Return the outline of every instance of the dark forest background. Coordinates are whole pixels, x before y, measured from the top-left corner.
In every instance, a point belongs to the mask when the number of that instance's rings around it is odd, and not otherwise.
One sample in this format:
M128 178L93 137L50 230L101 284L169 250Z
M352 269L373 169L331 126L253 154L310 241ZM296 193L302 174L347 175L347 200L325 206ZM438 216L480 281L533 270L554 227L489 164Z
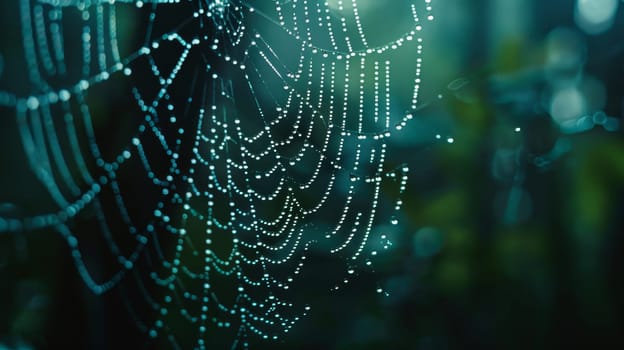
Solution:
M435 2L436 21L428 32L423 77L424 99L429 103L403 134L392 142L392 162L408 164L412 172L398 226L388 227L394 243L391 249L380 257L374 274L364 273L337 293L318 294L314 288L299 290L299 297L315 307L282 342L254 344L257 349L473 349L624 348L624 141L620 125L624 109L624 10L621 6L612 19L604 23L587 22L578 11L582 0L439 0ZM126 310L118 290L97 297L86 289L75 269L66 243L54 232L37 232L0 235L0 349L147 348L159 345L146 342ZM0 117L0 212L5 216L21 216L19 203L31 209L46 206L50 199L27 166L11 110L2 110ZM1 35L0 46L0 75L4 72L19 34L19 18L3 4L0 8ZM327 265L320 263L310 267L312 274L322 274ZM22 86L22 81L4 79L1 86ZM594 0L599 12L612 3ZM389 295L375 293L380 285Z

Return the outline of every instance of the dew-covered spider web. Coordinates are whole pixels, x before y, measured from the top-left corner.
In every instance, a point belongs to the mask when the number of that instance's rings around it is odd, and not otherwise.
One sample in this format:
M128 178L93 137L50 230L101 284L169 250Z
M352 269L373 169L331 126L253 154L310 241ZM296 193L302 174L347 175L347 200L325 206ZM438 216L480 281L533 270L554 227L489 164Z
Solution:
M2 118L15 118L21 145L30 167L54 203L48 211L25 217L0 217L0 232L24 232L53 227L67 242L81 278L97 295L118 287L128 294L127 307L140 329L150 337L164 339L179 347L208 347L214 338L227 339L230 348L245 348L249 337L281 339L311 307L294 301L293 291L304 278L312 256L333 255L345 262L332 289L338 289L361 269L369 268L379 247L389 244L385 235L374 228L380 222L395 224L407 181L407 166L387 161L388 139L408 124L419 104L423 42L421 33L433 19L431 0L141 0L11 0L4 5L21 23L15 37L5 38L21 59L4 59L4 76L21 71L21 81L0 84ZM84 252L96 245L105 249L106 256L92 258Z

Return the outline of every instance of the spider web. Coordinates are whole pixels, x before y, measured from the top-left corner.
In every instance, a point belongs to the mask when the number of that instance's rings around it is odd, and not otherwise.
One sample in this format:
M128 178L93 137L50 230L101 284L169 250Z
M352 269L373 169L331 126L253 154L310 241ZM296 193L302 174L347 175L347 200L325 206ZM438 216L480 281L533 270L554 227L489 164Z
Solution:
M305 278L305 267L311 255L334 254L348 263L335 289L352 278L357 268L370 266L379 246L390 244L386 236L373 230L381 215L395 225L398 219L383 212L400 210L408 168L387 163L388 139L407 125L418 105L423 43L421 31L433 18L431 0L396 0L390 5L370 0L283 0L261 1L217 0L17 0L24 65L29 79L23 90L0 84L0 105L4 114L14 115L29 166L52 198L54 209L44 214L21 218L0 217L0 232L20 232L52 227L66 239L81 278L92 291L100 295L117 286L129 295L127 307L148 336L166 338L176 346L206 348L215 334L230 331L229 348L247 347L247 335L279 340L310 307L293 302L292 290ZM107 257L94 258L84 255L94 244L106 247ZM393 195L391 200L382 196L384 183Z

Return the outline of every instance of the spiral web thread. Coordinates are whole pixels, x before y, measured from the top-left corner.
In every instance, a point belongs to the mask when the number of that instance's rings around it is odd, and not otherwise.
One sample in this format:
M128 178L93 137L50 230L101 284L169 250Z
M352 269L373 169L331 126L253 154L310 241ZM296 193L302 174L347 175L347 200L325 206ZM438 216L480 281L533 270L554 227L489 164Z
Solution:
M337 255L346 261L345 284L358 267L370 266L379 246L392 244L374 229L383 208L400 209L407 180L407 167L386 164L387 141L411 120L418 104L423 43L421 32L433 18L431 0L396 0L389 4L363 0L282 0L260 1L218 0L18 0L25 65L28 72L28 93L22 94L0 86L0 109L16 118L27 161L57 207L50 213L24 218L0 217L0 232L20 232L52 227L66 239L81 277L93 292L100 294L131 280L155 317L141 320L132 302L127 303L139 325L150 337L163 337L178 345L175 317L194 326L194 347L205 348L214 328L234 329L231 348L246 347L245 337L250 334L269 339L280 339L310 307L289 302L289 289L303 277L306 259L315 251ZM116 143L98 133L97 109L102 103L98 88L118 90L131 100L129 137ZM103 273L84 254L83 245L94 236L101 238L116 267ZM141 35L122 31L119 17L132 15L143 36L133 49L130 38ZM397 189L393 200L383 199L382 187L386 182ZM405 57L409 57L410 76L396 66L405 66ZM382 18L372 15L376 10L393 16ZM79 222L88 222L87 235ZM395 91L410 91L405 97Z

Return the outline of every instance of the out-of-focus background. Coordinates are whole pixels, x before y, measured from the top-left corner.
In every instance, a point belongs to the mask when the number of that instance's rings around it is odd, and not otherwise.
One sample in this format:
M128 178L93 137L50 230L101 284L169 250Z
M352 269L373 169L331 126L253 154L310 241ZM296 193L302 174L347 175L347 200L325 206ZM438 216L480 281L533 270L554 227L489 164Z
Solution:
M327 295L299 293L315 307L282 343L260 343L257 348L290 349L532 349L590 347L624 348L624 149L621 123L624 107L624 4L616 0L439 0L435 2L435 20L427 30L423 74L423 107L412 123L392 141L391 161L409 164L412 173L398 225L385 228L393 241L392 248L378 258L375 274L363 274L348 287ZM75 348L121 346L137 347L143 341L115 291L100 298L88 292L75 271L68 248L58 235L52 234L11 234L0 236L0 348ZM24 160L13 116L3 111L0 120L0 211L5 216L20 216L20 208L7 203L46 203L47 197ZM4 74L15 38L19 38L19 16L0 10L3 30L0 57L0 74ZM388 294L374 292L381 286ZM24 82L12 80L17 88Z

